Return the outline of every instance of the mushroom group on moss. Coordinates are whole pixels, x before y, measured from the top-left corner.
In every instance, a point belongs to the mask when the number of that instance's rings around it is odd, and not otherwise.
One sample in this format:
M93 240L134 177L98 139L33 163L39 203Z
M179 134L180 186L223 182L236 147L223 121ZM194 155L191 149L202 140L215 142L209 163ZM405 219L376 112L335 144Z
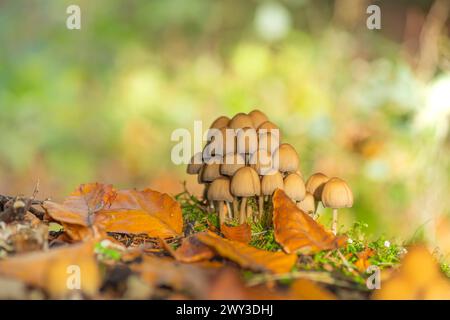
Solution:
M187 169L187 174L197 174L199 182L205 184L205 197L219 215L221 224L227 222L231 219L242 224L247 221L270 221L270 212L265 212L266 204L271 202L271 198L276 189L284 189L285 193L295 202L300 209L314 217L319 203L323 203L325 207L331 207L334 211L341 207L351 205L348 193L346 202L342 202L343 186L321 173L315 173L305 183L300 169L300 159L298 153L292 145L280 142L281 135L278 128L261 110L254 110L247 114L239 113L232 117L220 116L211 125L207 135L207 143L202 152L194 155ZM224 209L228 207L228 215Z

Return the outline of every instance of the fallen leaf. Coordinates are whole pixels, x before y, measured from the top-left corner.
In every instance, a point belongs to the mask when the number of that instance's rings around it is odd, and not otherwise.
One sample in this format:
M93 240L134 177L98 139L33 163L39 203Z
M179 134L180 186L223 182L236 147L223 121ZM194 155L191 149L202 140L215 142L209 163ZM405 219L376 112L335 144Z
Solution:
M111 186L94 183L82 185L61 204L48 201L44 202L44 206L51 217L62 224L68 235L74 240L80 241L94 234L90 227L102 233L107 232L112 232L132 234L145 234L150 237L166 238L181 235L183 225L181 209L180 205L167 195L148 189L142 191L128 190L115 191Z
M444 276L440 270L439 266L428 250L423 246L412 247L404 258L400 267L397 273L393 274L391 278L382 282L380 290L376 290L372 297L373 299L382 300L433 300L437 299L442 300L450 300L450 280Z
M160 258L144 255L141 263L135 263L130 265L131 270L139 274L142 280L144 281L153 288L164 286L170 287L178 291L183 291L191 293L193 295L197 295L206 289L208 272L204 269L194 266L180 263L170 258Z
M367 248L361 252L360 251L357 255L358 259L355 263L355 265L358 269L361 272L365 272L370 265L370 263L369 258L373 256L374 256L375 252L374 250L370 248Z
M101 280L96 260L94 256L94 242L86 242L82 243L54 249L48 251L34 252L19 255L0 261L0 275L9 277L20 280L30 285L45 289L53 298L64 298L72 291L67 284L72 283L76 286L77 281L76 277L79 276L80 289L89 296L94 296L97 292L99 288Z
M290 289L288 296L288 299L297 300L335 300L338 298L334 294L330 292L315 282L307 279L297 279L291 284Z
M336 236L332 233L328 231L321 225L297 207L295 203L285 194L283 190L277 189L273 196L273 215L274 233L276 241L282 246L285 252L290 253L300 252L304 254L311 254L319 251L335 249L345 245L347 238L346 236Z
M243 223L243 224L236 226L229 226L225 224L221 224L221 231L222 233L227 239L245 243L249 243L251 239L251 228L249 224L247 223Z
M181 235L183 226L182 214L180 204L167 195L148 189L142 191L132 190L122 190L117 192L117 196L110 206L98 213L98 222L106 231L111 232L139 234L144 233L150 237L163 238L167 238Z
M211 280L209 289L203 299L216 300L284 300L286 297L282 294L263 285L260 285L252 287L246 286L238 271L232 268L224 268Z
M272 252L258 249L245 244L241 242L229 240L221 237L211 232L197 233L195 237L216 251L218 255L233 261L240 265L241 267L250 269L256 271L263 271L275 273L285 273L290 271L298 258L295 254L286 254L282 252Z
M164 249L170 253L175 259L181 262L189 263L201 261L210 259L214 256L214 252L206 245L201 242L193 236L187 237L189 238L184 238L179 248L175 251L165 240L161 239Z

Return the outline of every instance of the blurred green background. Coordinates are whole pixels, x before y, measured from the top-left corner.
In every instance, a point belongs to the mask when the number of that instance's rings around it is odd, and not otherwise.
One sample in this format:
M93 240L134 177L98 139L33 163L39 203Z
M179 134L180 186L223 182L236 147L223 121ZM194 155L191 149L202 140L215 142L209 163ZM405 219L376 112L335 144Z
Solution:
M257 106L280 126L285 140L296 147L301 157L301 169L305 177L316 171L339 176L348 181L355 194L355 207L340 215L347 228L355 221L366 221L371 232L397 236L403 239L422 234L450 249L449 197L450 185L450 77L449 2L441 0L380 1L352 0L216 1L198 0L136 1L125 0L67 1L1 0L0 5L0 194L29 194L40 179L40 196L61 200L80 183L94 181L112 183L118 187L151 187L174 194L181 190L181 181L186 180L193 192L200 193L192 177L185 176L184 167L172 165L170 133L177 128L193 129L193 120L203 120L205 127L218 116L250 111ZM382 30L369 30L366 26L367 6L374 3L381 7ZM81 30L68 30L66 8L73 3L81 7ZM323 219L328 220L328 213L324 211Z

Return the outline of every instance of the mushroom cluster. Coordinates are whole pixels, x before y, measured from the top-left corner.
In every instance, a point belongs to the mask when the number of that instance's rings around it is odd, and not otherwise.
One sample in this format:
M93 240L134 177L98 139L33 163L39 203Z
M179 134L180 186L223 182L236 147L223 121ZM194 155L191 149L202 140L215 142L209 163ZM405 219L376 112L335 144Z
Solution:
M266 221L270 223L270 213L265 214L265 205L271 202L271 197L276 189L283 189L288 196L295 202L300 209L311 215L315 215L319 200L327 207L332 207L337 222L337 208L352 206L353 198L349 188L343 180L336 178L331 179L320 173L313 174L304 184L303 176L299 170L300 161L299 156L294 147L287 143L280 143L281 135L278 127L262 112L258 110L254 110L247 114L241 112L230 118L223 116L217 118L211 125L207 134L207 142L203 150L192 157L187 169L187 174L197 174L199 183L205 184L205 197L218 213L221 225L232 219L242 224L249 219L255 221Z

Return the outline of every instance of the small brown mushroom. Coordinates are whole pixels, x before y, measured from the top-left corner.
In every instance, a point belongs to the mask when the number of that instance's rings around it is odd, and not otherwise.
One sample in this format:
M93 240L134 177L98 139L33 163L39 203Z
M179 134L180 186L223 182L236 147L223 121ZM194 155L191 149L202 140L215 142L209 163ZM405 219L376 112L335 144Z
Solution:
M187 174L193 175L194 174L198 174L201 169L203 165L203 161L202 152L197 152L199 153L194 154L191 159L190 162L187 167Z
M264 121L257 129L258 133L266 133L270 132L271 134L278 135L279 138L281 138L281 133L280 135L279 127L270 121Z
M297 207L306 213L307 213L314 217L316 203L315 202L314 196L311 193L307 192L306 193L304 199L298 202L297 203Z
M230 181L228 177L219 177L212 182L208 188L207 197L209 201L218 201L219 217L220 223L223 224L226 222L226 217L224 207L225 202L229 203L233 201L233 197L230 192Z
M263 176L261 180L261 194L258 199L259 201L258 205L259 207L259 218L262 219L263 217L264 201L264 197L271 197L276 189L284 189L284 182L281 173L277 170L272 169L272 171Z
M295 173L289 173L284 179L284 190L287 196L288 195L294 202L301 201L305 198L305 196L306 192L305 187L303 180L299 174Z
M347 183L343 180L337 177L333 177L327 182L323 188L322 195L322 202L324 207L328 207L333 209L332 231L335 235L337 233L338 215L338 208L344 208L353 206L353 194L350 188Z
M237 170L245 166L245 159L239 154L233 153L229 153L231 154L227 154L223 157L223 161L220 167L220 172L222 175L229 176L233 176Z
M237 130L236 135L236 147L237 153L245 155L247 160L246 163L248 163L248 155L254 154L258 148L258 139L256 131L254 128L246 127Z
M240 216L239 220L241 224L245 222L246 218L247 197L259 196L261 192L261 187L259 177L256 171L250 167L242 167L235 173L231 181L231 190L232 194L236 197L241 197Z
M299 157L295 149L290 144L284 143L279 145L279 147L273 154L274 167L279 169L278 170L283 173L287 173L296 172L299 166Z
M313 196L315 200L315 211L314 213L315 215L319 206L319 202L321 202L322 196L323 188L325 184L329 179L329 177L324 174L320 172L317 172L310 176L306 182L306 188L307 192L311 193Z
M254 128L258 128L261 124L267 121L268 121L268 117L261 111L256 109L248 113L249 117L250 117L253 123Z
M272 172L274 168L273 164L273 160L270 152L264 149L260 149L253 153L248 162L249 165L254 169L255 169L258 174L262 176L267 174L268 173Z
M258 145L259 149L264 149L269 151L272 153L279 148L280 145L279 136L270 132L259 132L258 136L259 138L259 143Z
M253 128L253 123L251 117L244 113L238 113L231 119L229 123L229 127L233 129L239 129L247 127Z
M215 156L207 160L205 160L205 165L202 169L201 171L202 175L201 177L201 181L206 182L211 182L220 177L221 177L220 170L220 166L222 162L222 157L220 156Z
M224 116L220 116L212 123L208 131L207 136L207 141L209 141L213 138L215 130L218 130L228 126L228 124L230 120L228 117Z

